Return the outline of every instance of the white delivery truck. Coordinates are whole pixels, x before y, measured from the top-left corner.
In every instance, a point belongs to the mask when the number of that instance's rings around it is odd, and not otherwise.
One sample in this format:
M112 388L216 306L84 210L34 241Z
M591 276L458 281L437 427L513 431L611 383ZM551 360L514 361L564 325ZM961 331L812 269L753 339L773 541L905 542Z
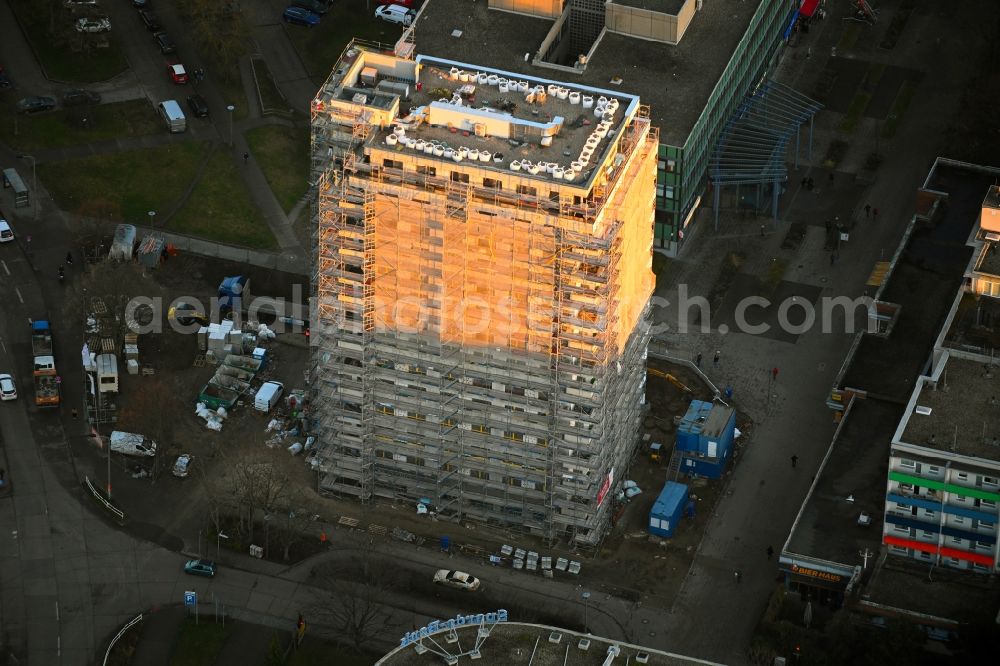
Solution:
M156 450L156 443L142 435L120 431L113 431L110 436L110 450L124 455L146 457L150 457L155 456Z
M268 381L263 384L255 396L254 405L256 410L266 413L273 409L280 399L283 393L283 383L272 381Z
M178 102L174 100L167 100L159 103L157 108L168 129L172 133L180 133L186 131L186 118Z

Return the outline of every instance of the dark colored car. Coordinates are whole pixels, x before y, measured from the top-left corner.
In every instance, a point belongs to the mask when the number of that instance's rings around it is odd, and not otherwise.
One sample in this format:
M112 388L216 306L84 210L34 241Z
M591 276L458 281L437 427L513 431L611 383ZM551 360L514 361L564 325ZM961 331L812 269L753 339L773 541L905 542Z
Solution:
M187 102L194 116L199 117L209 117L209 106L203 97L197 93L187 98Z
M176 52L176 45L166 32L159 32L154 35L154 37L162 53L167 54Z
M137 8L146 8L150 4L148 0L132 0L132 5Z
M161 26L156 15L152 11L146 10L140 10L138 13L141 20L148 30L152 32L160 31Z
M322 15L328 13L331 7L331 3L324 0L292 0L290 4L291 7L301 8L318 15Z
M63 96L62 104L66 107L99 104L101 101L101 95L95 92L82 89L73 89L66 92Z
M285 22L311 27L318 25L320 22L320 18L318 15L300 7L287 7L283 13L283 18Z
M197 559L199 560L191 560L185 563L184 568L185 573L207 577L214 577L216 570L215 562Z
M18 113L32 113L50 110L56 107L56 99L46 96L32 96L21 99L17 102L16 106Z
M4 67L0 67L0 89L3 89L11 87L12 83L9 77L3 68Z

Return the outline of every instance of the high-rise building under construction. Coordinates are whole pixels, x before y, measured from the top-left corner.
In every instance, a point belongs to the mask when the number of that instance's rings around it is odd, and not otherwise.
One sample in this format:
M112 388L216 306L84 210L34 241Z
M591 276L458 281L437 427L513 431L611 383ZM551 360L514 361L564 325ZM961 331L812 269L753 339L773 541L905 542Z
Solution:
M320 433L317 463L321 490L372 500L381 498L427 504L440 518L522 528L545 537L596 544L610 521L611 489L636 449L643 410L649 309L654 280L651 265L658 137L638 96L413 54L403 43L390 53L354 42L313 101L311 154L318 187L314 385Z

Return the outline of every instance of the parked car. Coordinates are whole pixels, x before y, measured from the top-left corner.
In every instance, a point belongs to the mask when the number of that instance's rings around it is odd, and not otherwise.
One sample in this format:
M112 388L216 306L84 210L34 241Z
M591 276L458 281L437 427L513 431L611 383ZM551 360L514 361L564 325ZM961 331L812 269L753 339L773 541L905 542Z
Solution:
M9 401L17 399L17 395L16 386L12 377L10 374L0 374L0 400L5 401Z
M479 589L481 584L480 580L467 573L453 570L441 569L436 572L433 579L435 583L469 591L475 591Z
M14 234L8 222L4 219L0 219L0 242L12 242L14 239Z
M68 107L75 106L99 104L102 98L100 94L83 89L73 89L64 93L62 101L63 105Z
M3 89L11 87L12 83L9 77L1 65L0 67L0 89Z
M216 566L214 562L210 561L197 559L198 560L191 560L185 563L184 568L185 573L207 577L213 577L216 573Z
M208 117L210 112L209 107L205 99L200 94L195 94L188 97L187 100L188 105L195 117Z
M328 13L331 7L331 3L326 0L293 0L290 4L291 7L301 8L318 15L322 15Z
M17 101L16 108L19 113L32 113L50 110L56 107L56 99L46 96L30 96Z
M149 6L149 0L132 0L132 5L137 8L144 8Z
M110 19L106 17L92 19L84 18L77 19L75 26L77 32L88 33L97 33L108 32L112 29Z
M161 28L158 18L155 13L149 10L140 10L138 13L140 19L149 31L156 32L160 30Z
M176 84L185 84L189 82L189 77L183 65L179 63L175 63L173 64L168 64L167 67L168 74L172 82Z
M176 45L166 32L156 32L154 37L162 53L167 54L176 52Z
M185 478L188 476L191 463L193 459L190 454L182 454L177 459L172 470L172 474L176 477L181 478Z
M300 7L291 6L284 9L283 18L285 22L311 27L318 25L320 22L320 16Z
M383 20L388 22L407 26L411 25L417 13L408 7L396 4L378 6L375 11L375 18Z

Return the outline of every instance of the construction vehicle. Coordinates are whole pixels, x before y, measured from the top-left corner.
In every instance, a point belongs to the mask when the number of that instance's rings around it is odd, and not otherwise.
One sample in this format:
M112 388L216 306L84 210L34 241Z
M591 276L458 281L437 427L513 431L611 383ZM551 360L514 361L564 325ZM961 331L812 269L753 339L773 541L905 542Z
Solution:
M59 378L56 370L53 352L53 344L49 322L45 319L31 322L31 339L33 359L33 380L35 391L35 404L41 407L57 407L60 401L59 386Z
M671 374L651 367L647 367L647 374L665 379L679 389L685 394L691 395L693 391L677 378Z
M202 326L208 326L210 322L209 317L195 304L185 302L181 302L169 308L168 313L168 321L175 322L183 326L190 326L196 323Z

